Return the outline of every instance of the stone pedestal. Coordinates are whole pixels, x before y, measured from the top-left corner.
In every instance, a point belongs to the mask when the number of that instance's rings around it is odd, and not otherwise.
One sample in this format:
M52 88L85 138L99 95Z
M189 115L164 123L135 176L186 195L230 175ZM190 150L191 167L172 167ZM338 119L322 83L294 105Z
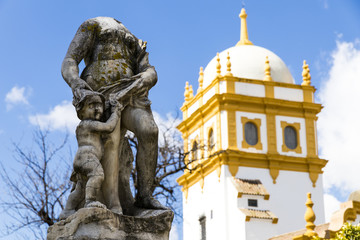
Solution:
M169 210L144 210L140 212L135 216L117 215L106 209L98 208L84 208L79 210L65 220L58 222L49 228L48 231L47 240L97 240L101 239L105 240L168 240L174 213Z

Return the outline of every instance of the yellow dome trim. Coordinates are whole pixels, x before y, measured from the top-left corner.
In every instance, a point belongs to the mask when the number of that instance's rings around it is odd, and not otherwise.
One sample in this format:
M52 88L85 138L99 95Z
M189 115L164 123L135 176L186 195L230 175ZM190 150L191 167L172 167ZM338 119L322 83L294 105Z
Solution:
M199 87L197 92L201 92L203 89L203 84L204 76L203 67L200 67L198 82L199 83Z
M253 45L253 44L248 38L247 24L246 20L247 16L246 12L244 8L242 8L241 13L240 12L239 16L241 20L241 25L240 40L236 45L236 46L243 45Z
M230 55L228 51L227 54L227 71L226 76L233 76L233 74L231 72L231 66Z
M217 71L217 76L219 76L220 78L221 74L221 67L219 53L217 53L217 63L216 67Z
M271 68L269 62L268 56L266 56L265 67L265 76L264 80L267 81L272 81L271 72Z
M190 99L189 86L189 82L186 82L185 87L184 98L185 102L188 102Z

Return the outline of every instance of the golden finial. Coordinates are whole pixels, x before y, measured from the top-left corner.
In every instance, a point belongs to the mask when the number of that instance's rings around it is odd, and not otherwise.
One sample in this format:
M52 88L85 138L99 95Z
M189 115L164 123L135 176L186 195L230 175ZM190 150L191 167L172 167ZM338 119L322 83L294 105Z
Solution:
M189 87L189 97L191 100L194 96L193 93L193 89L191 84Z
M229 52L227 52L227 71L226 76L233 76L233 74L231 72L231 64Z
M204 76L203 67L200 67L198 82L199 84L198 92L202 91L203 85Z
M186 102L190 100L189 88L189 84L190 83L186 82L184 95L185 99L185 103Z
M307 63L306 64L306 60L304 60L303 63L303 69L302 73L303 81L301 85L309 86L311 83L311 77L309 67Z
M242 8L241 13L240 12L239 16L241 20L241 25L240 40L236 45L236 46L243 45L253 45L251 41L248 38L247 24L246 20L247 16L246 12L244 8Z
M216 67L217 71L217 76L221 76L221 67L219 53L217 53L217 63Z
M271 70L269 62L268 56L266 56L265 67L265 76L264 80L267 81L272 81L271 72Z
M307 200L305 204L307 207L304 218L307 223L306 224L306 229L307 229L304 235L310 237L319 235L313 230L315 229L315 225L314 222L316 218L315 214L312 207L313 207L314 204L311 199L311 193L307 193Z

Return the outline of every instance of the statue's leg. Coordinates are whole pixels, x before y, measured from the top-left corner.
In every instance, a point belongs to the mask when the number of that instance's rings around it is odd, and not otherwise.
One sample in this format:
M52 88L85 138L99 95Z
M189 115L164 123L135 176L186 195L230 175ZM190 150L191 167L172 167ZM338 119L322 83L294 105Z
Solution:
M86 184L85 193L85 207L93 207L106 208L105 205L97 201L97 196L100 189L103 181L104 179L104 172L100 162L94 155L93 158L88 157L86 162L83 164L83 168L87 173L88 171L87 176L88 180Z
M68 217L74 213L75 213L76 209L76 208L80 203L84 197L84 193L85 193L84 189L84 185L82 181L80 180L75 183L72 183L76 186L75 187L68 197L65 208L62 211L59 216L59 219L62 220L66 219Z
M119 191L119 195L121 206L125 215L133 215L134 209L134 199L130 187L130 177L133 166L134 157L130 145L128 141L125 137L126 129L122 129L121 148L119 154L119 182L118 187Z
M118 190L119 165L118 155L119 151L120 137L120 120L116 126L113 132L105 136L104 143L104 155L101 162L103 167L105 177L102 186L103 193L106 206L113 212L118 214L122 214L122 210L119 199Z
M167 209L161 205L158 201L152 198L152 194L154 189L154 182L157 163L158 147L158 128L155 122L150 108L142 109L144 108L136 108L128 106L124 111L122 115L122 122L125 127L134 133L138 140L138 147L136 157L137 183L138 184L135 205L138 207L154 209Z

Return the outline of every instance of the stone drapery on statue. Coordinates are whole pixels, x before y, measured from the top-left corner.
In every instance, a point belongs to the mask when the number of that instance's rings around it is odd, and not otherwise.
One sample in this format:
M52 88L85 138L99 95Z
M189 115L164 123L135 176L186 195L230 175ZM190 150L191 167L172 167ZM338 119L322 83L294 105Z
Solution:
M62 65L62 74L64 79L71 88L74 96L73 103L81 120L76 132L79 148L74 161L74 170L71 179L75 184L60 218L65 219L76 216L80 217L92 210L109 212L106 216L117 216L121 218L130 215L136 217L147 216L156 219L157 213L165 225L170 229L173 213L152 197L157 159L158 145L158 129L154 121L148 98L148 91L157 83L157 75L154 67L149 64L146 43L136 38L121 22L109 17L97 17L86 21L80 26L70 45ZM132 131L138 139L138 147L136 157L137 185L137 193L134 200L131 192L129 181L133 158L129 144L125 138L126 130ZM83 59L85 63L85 68L79 77L79 64ZM48 236L54 236L55 229L51 227ZM84 208L89 209L78 215L78 210ZM164 239L159 237L152 238L143 239ZM163 217L164 211L169 217ZM136 239L142 239L139 234ZM127 232L128 237L133 233ZM137 226L137 233L141 227ZM95 239L102 239L100 235Z

